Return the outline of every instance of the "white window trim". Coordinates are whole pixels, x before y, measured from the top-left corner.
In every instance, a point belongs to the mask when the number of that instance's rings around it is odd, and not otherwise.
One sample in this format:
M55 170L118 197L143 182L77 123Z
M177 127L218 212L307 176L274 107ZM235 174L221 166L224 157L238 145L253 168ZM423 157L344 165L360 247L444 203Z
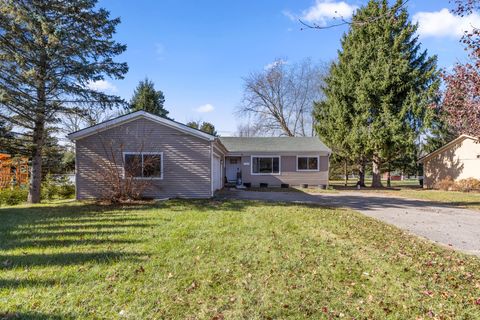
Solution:
M299 172L316 172L320 171L320 156L318 155L297 155L296 158L296 171ZM317 169L299 169L298 166L298 159L300 158L317 158ZM307 161L307 167L308 165L308 159Z
M123 177L125 180L125 156L128 155L141 155L142 157L142 175L143 173L143 155L160 155L161 157L161 176L159 177L133 177L133 179L138 180L163 180L164 176L164 169L163 171L164 163L164 157L163 152L123 152L123 163L122 167L123 173Z
M250 158L250 174L253 175L274 175L276 176L281 175L281 156L279 155L251 155ZM277 173L254 173L253 170L253 158L278 158L279 160L279 172Z

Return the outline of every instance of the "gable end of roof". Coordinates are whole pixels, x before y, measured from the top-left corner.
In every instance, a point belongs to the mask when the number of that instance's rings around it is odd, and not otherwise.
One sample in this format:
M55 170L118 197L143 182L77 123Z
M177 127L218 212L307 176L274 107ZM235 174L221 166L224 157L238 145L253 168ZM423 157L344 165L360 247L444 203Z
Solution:
M216 137L207 133L187 126L178 122L171 120L143 111L136 111L98 124L90 127L88 127L72 133L67 136L72 141L78 140L101 132L115 127L138 119L147 119L183 132L210 141L214 141Z
M423 162L444 151L449 149L452 146L467 139L472 139L470 140L478 141L478 138L476 138L472 136L464 134L463 134L458 137L443 146L436 150L418 159L417 163L423 163Z

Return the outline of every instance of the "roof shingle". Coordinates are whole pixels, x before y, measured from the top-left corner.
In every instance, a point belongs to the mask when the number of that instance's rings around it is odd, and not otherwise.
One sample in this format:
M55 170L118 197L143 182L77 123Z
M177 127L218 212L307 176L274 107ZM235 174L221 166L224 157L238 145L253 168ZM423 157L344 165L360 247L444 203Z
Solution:
M317 137L220 137L219 139L229 152L235 153L236 152L326 152L331 153L331 150Z

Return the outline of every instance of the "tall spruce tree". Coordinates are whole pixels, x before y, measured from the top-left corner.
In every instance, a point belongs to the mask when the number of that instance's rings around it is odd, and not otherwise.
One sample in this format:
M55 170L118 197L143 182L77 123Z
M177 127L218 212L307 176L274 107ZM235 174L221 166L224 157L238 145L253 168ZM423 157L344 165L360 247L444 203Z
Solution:
M142 110L155 114L162 117L168 118L167 116L169 112L164 107L165 98L163 92L155 89L153 81L152 83L147 77L144 81L140 81L134 92L133 96L127 109L130 112Z
M412 24L402 1L398 1L391 8L386 0L370 0L368 4L355 12L349 32L343 36L337 62L331 68L325 87L326 101L316 105L316 111L319 134L334 146L338 145L342 152L360 163L367 159L372 159L373 187L381 187L381 164L387 164L407 155L415 154L419 137L428 129L432 113L429 107L438 96L439 78L435 56L428 56L427 51L421 51L421 46L416 35L417 25Z
M108 10L96 8L97 0L77 0L73 1L53 0L5 0L1 2L0 11L0 117L15 125L25 129L32 141L31 156L32 162L28 201L32 203L39 203L42 174L42 156L47 135L46 130L50 124L56 122L61 114L76 111L81 107L99 108L122 102L120 98L100 92L90 85L96 81L103 80L107 77L121 79L128 70L127 64L114 62L113 58L126 50L126 46L116 42L112 39L120 19L110 19Z

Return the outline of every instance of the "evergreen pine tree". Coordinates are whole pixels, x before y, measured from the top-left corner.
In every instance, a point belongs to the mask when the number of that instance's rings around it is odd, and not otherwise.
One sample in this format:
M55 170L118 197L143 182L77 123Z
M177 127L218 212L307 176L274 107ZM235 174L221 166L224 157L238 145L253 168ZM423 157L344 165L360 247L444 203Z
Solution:
M121 22L118 18L110 19L108 10L96 7L97 0L78 0L74 1L52 0L5 0L1 2L0 19L0 117L30 133L29 138L32 145L31 152L31 176L28 199L31 204L40 202L42 171L42 160L47 129L64 114L78 111L80 107L87 108L102 108L123 102L119 97L108 95L93 88L91 84L109 77L121 79L128 69L126 63L117 63L113 59L126 50L126 46L113 41L116 26Z
M164 107L165 98L163 92L155 89L153 82L146 78L145 80L141 81L136 88L127 110L127 111L131 112L136 111L143 110L156 115L167 118L168 112Z
M372 158L373 179L372 187L381 187L381 165L417 153L418 138L428 129L432 115L430 106L438 96L439 78L436 63L436 56L429 57L426 51L422 51L416 35L417 26L411 23L406 9L401 6L403 1L397 1L393 7L388 6L388 0L370 0L368 4L355 12L349 32L343 36L337 62L332 66L325 90L326 101L316 105L317 129L320 135L333 146L339 146L343 153L360 162L366 159Z
M217 136L217 132L214 125L212 123L208 122L203 122L201 126L200 125L200 130L208 133L212 135Z

